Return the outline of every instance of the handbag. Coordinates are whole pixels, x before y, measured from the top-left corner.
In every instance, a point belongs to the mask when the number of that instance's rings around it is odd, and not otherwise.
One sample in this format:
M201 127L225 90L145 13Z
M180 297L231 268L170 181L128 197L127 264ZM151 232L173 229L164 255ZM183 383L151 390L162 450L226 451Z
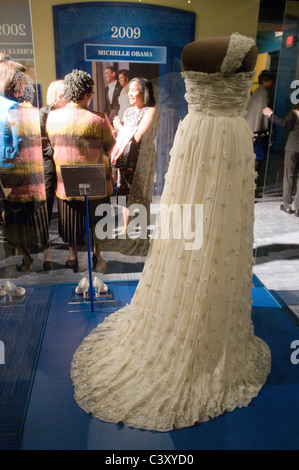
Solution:
M117 158L116 162L112 165L114 168L121 169L126 169L130 168L135 169L137 164L138 157L140 149L140 143L135 140L133 136L132 138L125 147L124 150L121 155Z

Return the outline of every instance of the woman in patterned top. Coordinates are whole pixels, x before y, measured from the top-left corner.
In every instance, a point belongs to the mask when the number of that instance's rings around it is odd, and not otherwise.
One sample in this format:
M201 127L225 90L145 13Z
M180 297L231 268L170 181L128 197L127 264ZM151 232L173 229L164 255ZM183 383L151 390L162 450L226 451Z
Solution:
M130 81L128 94L131 106L125 110L122 122L117 116L113 122L114 128L119 131L117 142L113 150L111 157L111 162L114 166L123 150L126 138L122 140L122 136L127 136L127 141L133 139L139 144L140 148L136 166L133 168L118 169L117 194L126 198L126 207L123 207L124 227L119 235L124 235L127 231L129 216L129 207L134 204L142 204L147 210L149 219L149 211L152 198L152 193L157 161L157 155L154 142L157 133L159 122L159 114L156 109L152 83L148 80L142 77L135 77Z

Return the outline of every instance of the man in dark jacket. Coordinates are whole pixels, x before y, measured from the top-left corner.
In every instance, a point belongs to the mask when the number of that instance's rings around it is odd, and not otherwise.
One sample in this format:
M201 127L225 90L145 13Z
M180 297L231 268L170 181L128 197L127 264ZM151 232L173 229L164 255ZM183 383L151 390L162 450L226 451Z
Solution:
M104 77L108 85L105 88L105 105L104 112L106 113L111 124L113 124L113 120L118 114L119 108L119 104L118 99L122 89L122 87L117 80L117 74L114 68L110 66L106 66L104 74Z
M280 207L280 209L287 213L293 213L291 206L292 204L292 195L293 181L297 170L297 186L296 193L294 198L295 216L299 217L299 109L299 105L298 105L289 112L285 118L280 118L274 114L271 108L267 107L263 110L264 115L269 118L269 120L280 126L289 128L289 133L285 148L284 168L283 191L283 203Z

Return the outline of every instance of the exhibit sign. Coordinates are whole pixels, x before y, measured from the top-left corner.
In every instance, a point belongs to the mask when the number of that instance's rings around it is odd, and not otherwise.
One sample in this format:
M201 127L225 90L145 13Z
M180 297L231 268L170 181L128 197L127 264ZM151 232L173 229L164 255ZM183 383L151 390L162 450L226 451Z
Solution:
M18 61L33 60L34 56L31 25L30 9L28 1L12 2L0 2L0 53L9 55L12 60Z
M85 61L101 61L106 62L110 60L114 62L122 62L124 61L142 63L150 63L165 64L167 60L167 47L147 46L134 46L130 45L124 46L119 45L115 46L114 45L90 44L85 44Z
M116 71L127 70L130 77L143 76L151 80L155 91L156 105L160 114L160 124L156 142L158 158L156 185L160 194L164 184L164 177L168 167L169 155L178 123L186 115L187 105L184 98L185 88L182 76L181 55L185 45L195 39L195 13L178 9L154 5L128 2L84 2L53 6L53 18L55 43L56 75L58 80L75 69L81 69L91 74L96 84L92 108L97 111L104 111L105 86L107 85L104 75L105 67L113 66Z

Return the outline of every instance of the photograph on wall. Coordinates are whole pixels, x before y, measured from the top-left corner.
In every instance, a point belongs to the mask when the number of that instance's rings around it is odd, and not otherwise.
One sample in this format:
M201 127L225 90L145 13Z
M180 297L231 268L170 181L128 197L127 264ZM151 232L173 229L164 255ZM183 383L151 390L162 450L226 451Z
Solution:
M130 78L141 76L151 80L154 88L156 104L160 117L160 124L156 140L158 158L154 191L158 194L162 193L169 160L169 154L178 123L186 115L187 107L184 98L185 89L181 75L181 54L185 45L194 40L195 28L195 14L187 11L153 5L126 3L94 2L53 6L56 67L57 78L62 78L74 69L82 69L91 74L95 81L95 93L92 106L94 110L105 111L105 89L107 85L105 70L107 66L113 66L117 74L122 70L127 70Z

